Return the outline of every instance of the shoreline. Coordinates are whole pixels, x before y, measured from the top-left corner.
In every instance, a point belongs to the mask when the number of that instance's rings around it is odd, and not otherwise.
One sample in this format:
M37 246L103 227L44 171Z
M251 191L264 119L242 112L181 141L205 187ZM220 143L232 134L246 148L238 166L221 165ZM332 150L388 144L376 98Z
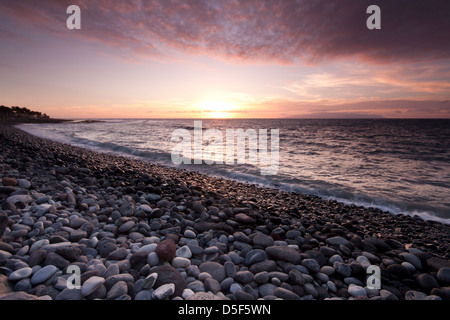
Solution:
M278 190L168 167L121 156L101 153L39 138L11 126L0 124L1 160L1 178L11 178L11 186L0 186L0 202L9 219L0 246L0 265L11 271L6 276L25 268L36 269L27 277L11 281L17 292L54 299L70 298L171 298L185 295L211 291L214 297L240 300L245 298L322 299L334 298L353 299L407 299L411 297L450 298L447 280L438 276L440 269L450 267L450 226L405 215L395 215L378 209L357 207L306 195ZM69 290L56 285L69 264L79 264L98 278L101 283L91 293L81 290ZM364 290L368 261L381 267L381 291ZM32 245L42 240L44 258L32 267L30 263ZM57 266L56 271L41 283L32 282L34 275L49 265ZM156 293L163 284L174 284L174 292L161 296ZM163 279L146 289L145 280L155 272ZM121 287L123 294L113 297L112 287L123 281L128 288ZM54 252L47 247L57 243L66 243ZM117 268L119 273L108 276L107 270ZM192 253L189 257L173 249ZM16 195L17 202L7 201ZM206 271L211 277L201 276ZM8 263L15 259L22 262Z

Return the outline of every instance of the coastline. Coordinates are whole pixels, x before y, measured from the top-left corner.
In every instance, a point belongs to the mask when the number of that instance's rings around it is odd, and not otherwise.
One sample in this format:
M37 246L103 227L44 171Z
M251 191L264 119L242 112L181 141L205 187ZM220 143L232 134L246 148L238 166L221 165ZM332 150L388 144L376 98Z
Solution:
M182 297L187 287L192 293L211 292L215 298L243 299L258 298L307 299L348 298L361 299L450 299L449 283L439 275L441 269L450 267L450 226L418 218L324 200L317 197L286 192L180 170L120 156L104 154L35 137L11 126L0 124L1 160L1 178L11 178L11 186L0 186L0 203L8 218L0 248L0 264L7 276L25 268L36 269L23 278L15 274L10 283L23 294L46 299L81 298L122 298L126 299ZM82 290L67 290L58 282L70 264L79 264L89 276L99 278L94 290L82 292L89 278L85 275ZM381 290L374 292L364 289L368 262L381 268ZM48 265L57 267L48 278L41 282L32 278ZM148 289L146 279L155 272L159 278ZM166 283L169 290L160 296L154 293ZM32 252L38 252L44 257L32 266L36 255ZM113 288L122 294L114 297Z

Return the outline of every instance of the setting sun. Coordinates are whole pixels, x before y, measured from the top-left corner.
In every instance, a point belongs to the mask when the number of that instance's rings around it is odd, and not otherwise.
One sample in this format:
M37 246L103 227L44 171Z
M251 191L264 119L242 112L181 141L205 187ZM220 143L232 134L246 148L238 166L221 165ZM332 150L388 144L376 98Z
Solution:
M203 113L205 113L205 118L212 118L217 119L230 118L232 114L230 113L237 108L236 107L236 106L231 103L226 102L222 101L204 101L199 104Z

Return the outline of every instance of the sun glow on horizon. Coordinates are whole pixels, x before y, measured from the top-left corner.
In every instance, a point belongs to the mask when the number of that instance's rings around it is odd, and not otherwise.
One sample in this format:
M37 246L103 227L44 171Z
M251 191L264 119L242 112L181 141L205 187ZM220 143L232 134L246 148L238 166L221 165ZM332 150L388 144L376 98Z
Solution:
M228 118L232 118L233 111L237 109L236 105L228 102L216 100L211 100L207 101L199 102L199 106L202 112L205 114L205 118L224 119Z

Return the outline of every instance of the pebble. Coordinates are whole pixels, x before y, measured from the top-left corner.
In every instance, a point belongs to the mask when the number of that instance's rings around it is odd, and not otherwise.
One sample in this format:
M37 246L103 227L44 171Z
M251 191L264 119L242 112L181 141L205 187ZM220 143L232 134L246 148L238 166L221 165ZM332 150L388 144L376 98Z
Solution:
M211 277L218 281L219 283L223 281L225 279L226 275L224 266L216 262L204 262L199 266L199 270L202 272L206 272L211 275Z
M170 261L174 259L176 254L176 246L173 240L169 238L162 241L158 243L156 248L155 251L161 261Z
M8 277L8 280L11 281L18 281L22 279L28 278L32 273L32 268L28 267L24 267L11 273Z
M350 284L348 288L348 292L351 296L356 297L367 297L367 295L366 291L363 287L358 285Z
M130 231L136 224L133 220L130 220L121 225L118 230L119 233L126 233Z
M175 284L171 283L167 283L169 284L165 284L159 287L153 292L152 297L154 299L163 300L173 295L175 291Z
M179 257L175 257L172 261L171 263L174 268L186 268L190 266L191 262L188 258Z
M270 246L265 249L265 252L271 257L275 259L286 261L295 264L299 264L301 261L301 256L299 252L294 249L290 248L286 246Z
M296 294L293 292L281 287L279 287L274 290L273 295L284 300L300 300L300 297Z
M189 229L186 229L184 233L184 235L186 238L195 239L197 235L196 234L195 232Z
M253 238L253 244L258 246L267 247L273 246L274 242L273 238L264 234L260 233L259 233L254 237Z
M34 286L45 282L49 279L59 270L56 266L52 265L47 265L34 273L31 279L31 284Z
M91 294L102 286L105 281L105 279L101 277L96 276L92 276L94 277L91 277L84 282L81 288L81 294L86 297L87 296L91 295Z
M418 270L422 269L422 264L419 258L415 255L411 253L403 252L405 253L400 253L399 256L401 257L411 264Z
M438 281L443 283L444 284L450 284L450 267L442 267L444 268L440 268L437 273L437 279Z
M439 285L435 278L429 274L425 273L421 274L416 277L416 282L421 289L428 293L434 288L439 288Z
M183 246L178 249L177 249L175 254L177 258L178 257L189 259L192 257L192 253L188 246Z
M312 259L305 259L302 261L302 265L312 272L314 272L315 273L320 271L320 266L316 260Z
M113 286L108 292L107 296L105 297L109 300L112 300L128 293L128 287L126 282L124 281L120 281L113 285Z
M341 245L348 246L352 243L351 242L344 238L340 236L337 236L329 238L326 239L326 243L332 246L339 246Z

